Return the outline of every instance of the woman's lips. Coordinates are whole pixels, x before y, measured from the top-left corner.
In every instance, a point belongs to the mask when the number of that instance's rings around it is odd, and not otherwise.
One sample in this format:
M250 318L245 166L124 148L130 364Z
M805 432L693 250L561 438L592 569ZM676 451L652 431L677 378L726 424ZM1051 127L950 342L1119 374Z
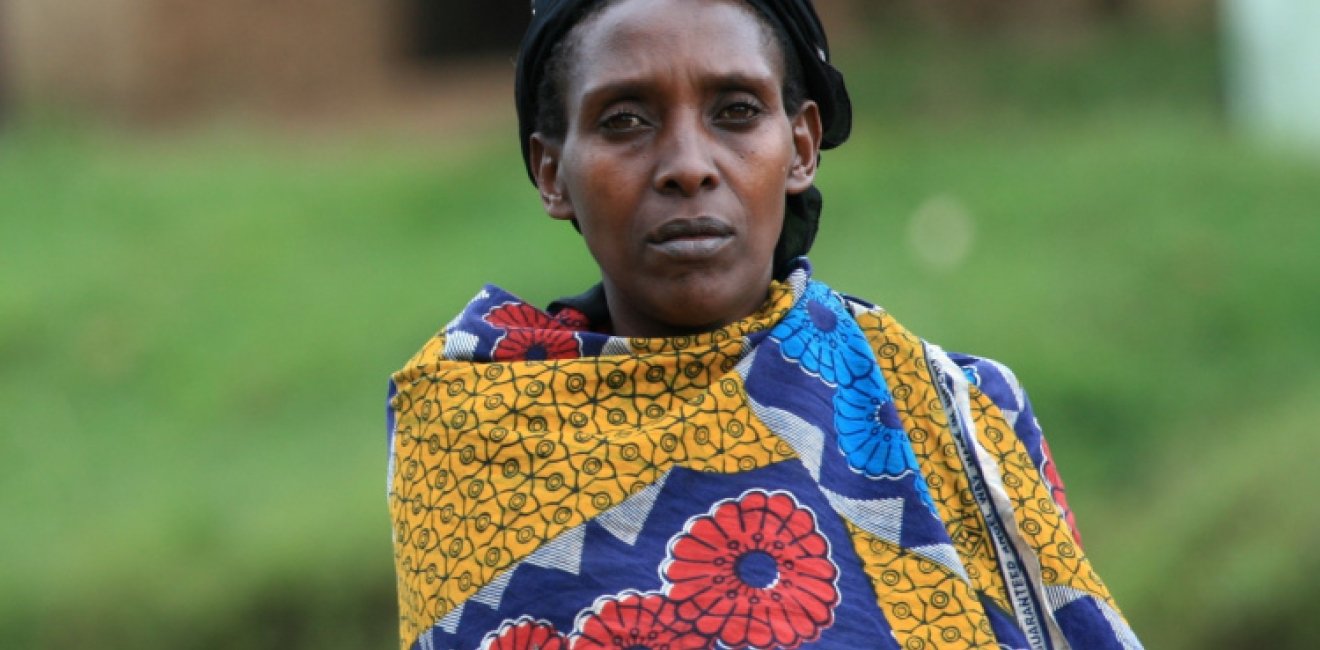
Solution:
M732 241L735 232L732 227L720 220L710 217L699 217L670 220L658 227L647 236L647 244L652 249L674 259L688 261L699 261L714 256Z

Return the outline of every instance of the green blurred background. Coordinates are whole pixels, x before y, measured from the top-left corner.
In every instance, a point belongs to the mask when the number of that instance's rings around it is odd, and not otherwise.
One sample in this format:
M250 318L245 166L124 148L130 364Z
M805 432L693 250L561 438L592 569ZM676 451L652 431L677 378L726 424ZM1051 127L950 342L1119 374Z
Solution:
M74 0L0 0L0 365L0 648L389 648L398 645L385 479L384 380L487 281L540 303L586 288L596 271L573 230L544 216L523 172L513 128L510 55L525 12L482 22L481 41L455 40L470 24L423 2L381 19L340 8L335 25L310 18L344 2L231 3L239 18L192 1L80 4ZM820 279L883 304L913 330L947 348L991 356L1013 366L1030 391L1068 485L1090 555L1148 648L1319 648L1320 506L1316 502L1320 378L1308 361L1320 353L1320 147L1261 138L1233 109L1231 28L1209 2L820 2L858 109L854 140L825 156L820 183L828 203L813 259ZM388 26L352 43L337 36L354 25Z

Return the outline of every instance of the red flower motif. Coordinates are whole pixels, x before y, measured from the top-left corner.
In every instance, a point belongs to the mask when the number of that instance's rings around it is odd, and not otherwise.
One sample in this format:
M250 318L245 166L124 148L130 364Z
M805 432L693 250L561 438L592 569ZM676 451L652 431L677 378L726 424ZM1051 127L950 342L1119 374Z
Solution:
M585 313L571 307L563 307L551 317L568 329L583 331L589 329L590 323Z
M626 591L621 594L600 599L593 608L580 615L572 644L572 650L702 650L710 647L710 640L693 632L691 624L676 617L674 604L661 594Z
M573 334L567 321L558 320L525 303L507 303L493 309L483 317L487 322L506 331L497 341L491 355L494 361L518 361L575 358L581 355L577 338Z
M671 541L668 559L661 569L669 598L677 604L678 617L691 621L700 634L716 637L726 648L794 648L818 638L823 630L833 624L834 609L841 600L835 582L839 572L830 558L829 541L816 530L814 515L787 493L752 490L738 498L717 503L708 514L691 519L685 531Z
M1075 516L1068 503L1066 495L1066 489L1062 479L1058 472L1047 442L1041 439L1044 460L1043 465L1043 471L1054 501L1060 510L1067 525L1073 537L1079 548L1083 547L1082 539L1076 524Z
M523 361L576 358L580 353L577 339L571 332L550 330L520 330L509 331L497 341L491 356L494 361Z
M484 320L494 326L505 329L565 329L564 324L556 320L544 312L526 303L520 302L509 302L493 308L484 316Z
M480 647L481 650L568 650L568 640L548 622L535 620L525 616L515 620L506 622L497 630L486 635Z

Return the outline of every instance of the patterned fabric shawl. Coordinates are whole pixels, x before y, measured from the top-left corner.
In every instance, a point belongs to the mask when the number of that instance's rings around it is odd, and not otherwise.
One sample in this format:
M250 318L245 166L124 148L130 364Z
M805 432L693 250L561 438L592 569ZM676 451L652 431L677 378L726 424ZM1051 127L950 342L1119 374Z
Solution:
M1084 555L1054 466L1029 405L1011 372L992 361L948 353L911 335L880 308L841 295L811 278L805 261L785 282L775 282L761 311L711 334L659 339L625 339L591 331L583 314L567 308L550 315L490 286L392 378L389 489L404 648L590 649L805 648L1137 648L1141 647Z

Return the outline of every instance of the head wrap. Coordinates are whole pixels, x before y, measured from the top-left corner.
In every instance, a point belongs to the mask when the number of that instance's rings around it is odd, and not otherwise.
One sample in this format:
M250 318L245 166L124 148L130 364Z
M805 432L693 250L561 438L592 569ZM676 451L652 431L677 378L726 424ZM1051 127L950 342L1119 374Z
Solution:
M831 149L846 141L851 131L852 113L850 100L841 74L830 62L828 45L822 25L810 0L744 0L762 15L772 27L782 35L791 48L784 56L795 56L801 64L807 97L819 105L823 129L821 149ZM515 94L519 123L519 136L525 164L534 184L535 178L529 155L529 139L535 129L538 88L554 46L601 0L532 0L532 19L522 42L517 63ZM813 186L803 193L787 197L784 227L775 252L775 275L779 276L788 269L791 261L809 250L816 234L822 203L820 192Z

